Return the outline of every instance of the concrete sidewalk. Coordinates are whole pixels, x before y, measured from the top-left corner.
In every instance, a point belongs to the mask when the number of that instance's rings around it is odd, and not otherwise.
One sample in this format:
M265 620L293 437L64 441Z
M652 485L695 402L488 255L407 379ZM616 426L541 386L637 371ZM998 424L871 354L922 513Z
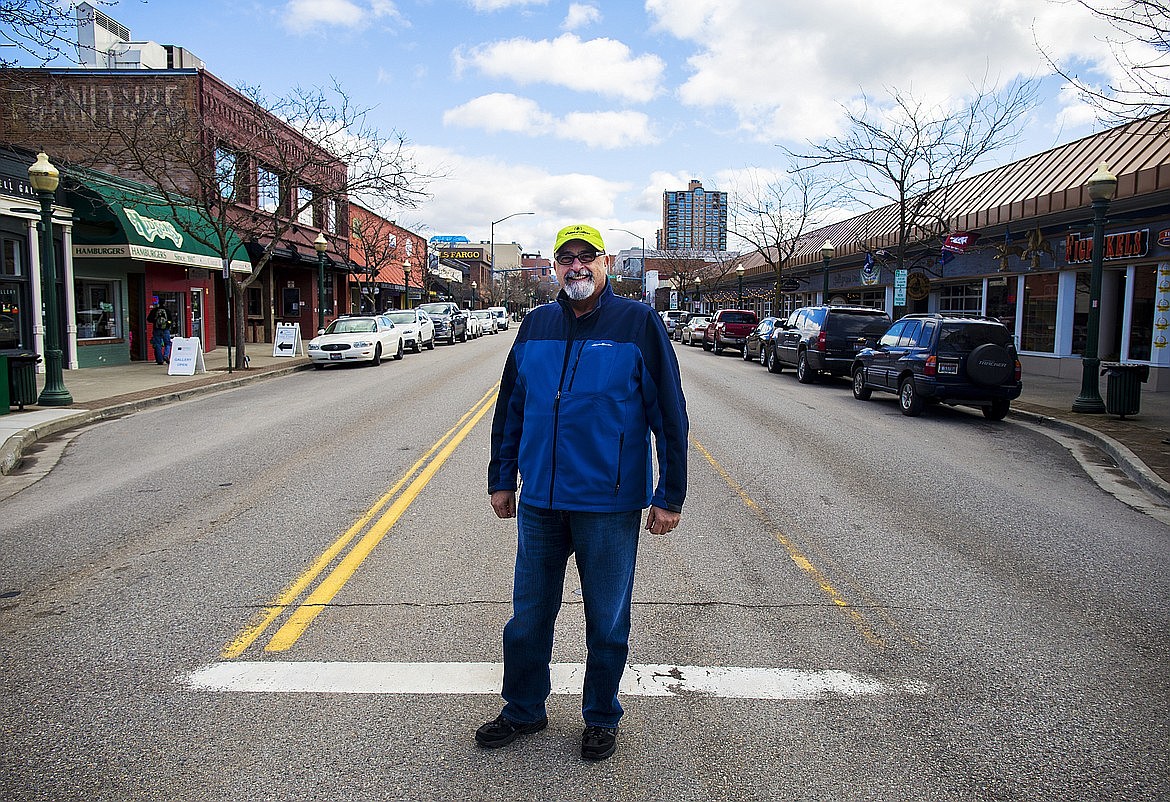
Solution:
M75 402L66 408L29 407L0 417L0 475L18 468L24 450L41 438L102 419L124 415L143 408L309 368L311 363L306 357L273 357L271 344L255 343L247 346L250 362L248 370L227 372L227 349L221 348L204 355L208 373L191 376L167 376L166 368L147 361L120 366L65 371L64 381ZM1070 406L1081 390L1079 381L1024 374L1024 394L1014 403L1008 419L1023 419L1087 440L1109 454L1135 482L1170 505L1170 393L1142 392L1140 414L1123 420L1111 415L1089 415L1073 413ZM1100 388L1104 399L1107 379L1102 378Z

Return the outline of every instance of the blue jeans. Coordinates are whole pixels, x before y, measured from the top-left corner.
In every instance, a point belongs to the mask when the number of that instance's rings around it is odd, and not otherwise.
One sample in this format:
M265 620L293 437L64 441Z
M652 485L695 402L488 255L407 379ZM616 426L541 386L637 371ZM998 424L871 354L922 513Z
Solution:
M153 331L151 341L152 346L156 363L160 364L169 359L171 348L171 334L169 330L160 330L156 328Z
M592 513L540 509L521 502L518 506L518 541L513 594L513 615L503 632L504 678L503 682L504 716L517 723L530 723L546 717L545 703L551 691L550 667L555 620L560 609L568 557L574 553L581 581L585 615L587 655L582 706L585 725L616 728L623 711L616 696L629 652L630 608L642 510L614 513Z

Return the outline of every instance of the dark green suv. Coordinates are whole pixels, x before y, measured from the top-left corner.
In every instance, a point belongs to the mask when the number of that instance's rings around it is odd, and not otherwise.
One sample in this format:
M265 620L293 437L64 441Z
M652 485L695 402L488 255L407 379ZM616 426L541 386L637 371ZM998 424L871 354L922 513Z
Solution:
M853 395L860 400L868 400L873 390L896 393L901 411L908 416L920 415L927 401L978 407L989 420L1002 420L1009 411L1011 400L1018 398L1022 390L1021 369L1011 332L995 318L933 314L912 314L899 319L875 342L869 342L854 358L852 370Z

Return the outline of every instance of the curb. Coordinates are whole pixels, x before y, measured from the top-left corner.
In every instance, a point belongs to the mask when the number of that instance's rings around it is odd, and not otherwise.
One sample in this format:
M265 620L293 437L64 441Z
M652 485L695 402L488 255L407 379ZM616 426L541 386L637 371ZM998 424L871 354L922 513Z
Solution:
M25 450L40 440L59 433L103 420L120 417L141 410L215 392L232 389L261 380L280 377L311 368L313 363L305 363L260 372L254 375L243 376L180 390L91 410L78 410L76 414L66 416L24 429L8 437L0 447L0 475L6 475L20 467Z
M1111 457L1128 477L1164 505L1170 506L1170 484L1150 470L1142 460L1122 443L1111 437L1091 428L1060 418L1020 409L1013 407L1010 413L1014 416L1019 416L1043 427L1054 429L1094 444Z

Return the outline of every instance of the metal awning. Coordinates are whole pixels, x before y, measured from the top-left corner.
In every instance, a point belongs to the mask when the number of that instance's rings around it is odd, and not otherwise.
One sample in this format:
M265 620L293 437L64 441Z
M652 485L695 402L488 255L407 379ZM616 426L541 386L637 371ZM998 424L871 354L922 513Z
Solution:
M231 257L230 268L233 272L251 273L252 268L242 241L219 221L213 221L193 205L172 204L145 185L88 171L70 171L66 176L67 201L79 219L74 229L72 255L76 258L124 258L215 270L223 270L222 249Z

